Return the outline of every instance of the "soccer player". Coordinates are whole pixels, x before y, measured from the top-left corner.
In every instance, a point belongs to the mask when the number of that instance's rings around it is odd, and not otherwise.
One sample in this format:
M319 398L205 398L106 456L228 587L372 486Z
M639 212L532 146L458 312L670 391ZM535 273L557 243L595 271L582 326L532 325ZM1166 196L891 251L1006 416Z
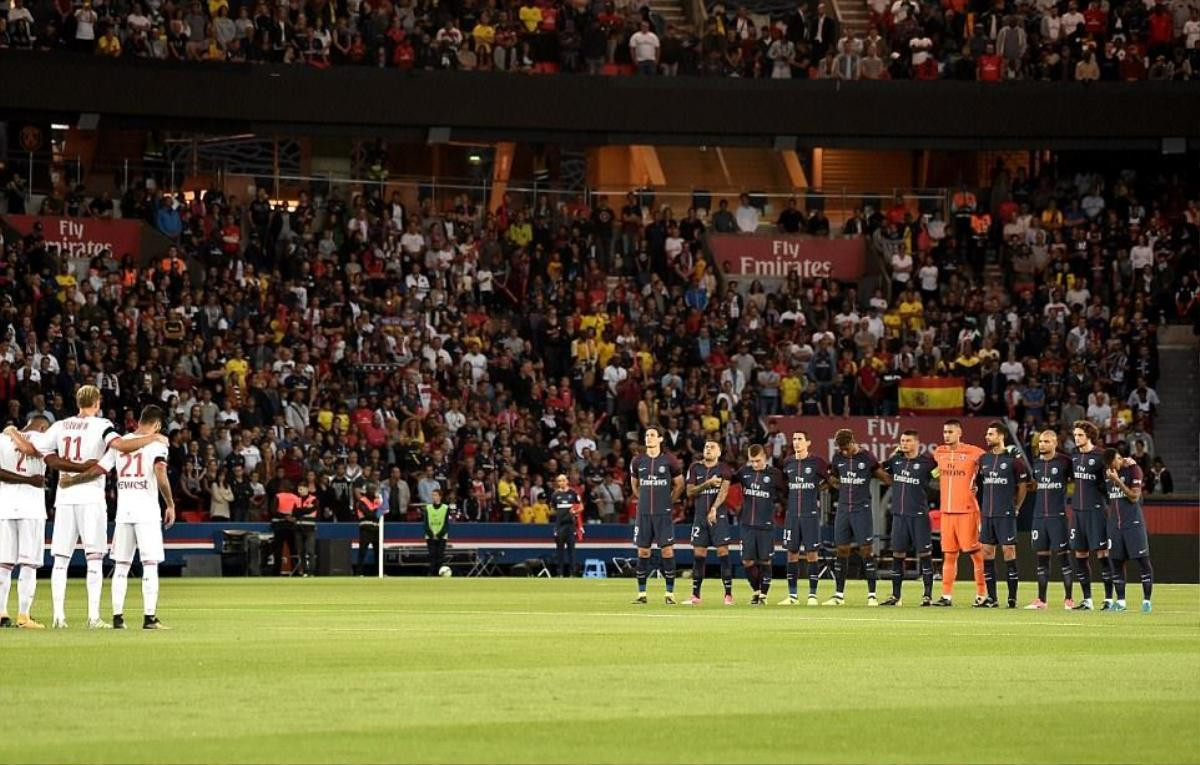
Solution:
M662 436L658 427L652 426L646 429L644 436L645 451L630 461L631 490L638 496L634 543L637 548L637 574L638 594L632 603L644 605L647 601L646 590L652 545L657 543L662 557L663 574L666 586L665 601L667 605L675 605L674 588L676 566L674 555L674 532L672 509L683 493L684 482L678 459L662 450Z
M902 606L902 589L906 556L910 550L917 555L924 589L921 606L928 607L932 602L933 571L932 566L932 539L929 511L928 487L938 475L937 464L930 456L920 454L919 433L914 430L906 430L901 434L899 448L882 466L893 478L891 493L892 531L890 542L893 554L893 594L880 605L895 607Z
M1006 443L1008 431L1003 422L993 421L988 426L985 437L989 449L981 461L979 474L980 486L979 498L982 518L980 538L984 559L987 596L980 608L998 608L996 554L996 546L1000 545L1006 566L1008 608L1016 608L1019 577L1016 559L1017 516L1029 489L1030 474L1024 459L1010 451Z
M1073 471L1071 458L1057 452L1058 443L1057 434L1048 428L1038 436L1038 455L1031 467L1032 478L1035 484L1034 515L1032 533L1032 544L1037 557L1037 574L1038 594L1036 599L1024 608L1028 610L1040 610L1048 608L1046 601L1052 553L1059 558L1065 594L1064 607L1069 610L1075 606L1072 597L1072 569L1068 547L1069 539L1066 515L1066 500L1067 486Z
M6 609L14 568L19 565L17 628L44 629L44 625L32 619L30 615L36 592L36 571L42 565L44 552L44 535L46 518L44 488L45 464L41 459L20 453L13 438L0 435L0 627L13 626ZM34 415L25 426L26 437L46 430L50 423L44 416Z
M555 478L554 490L550 496L550 504L555 514L556 565L559 577L570 577L575 569L576 520L582 509L581 501L577 492L570 488L567 475L560 473Z
M60 478L60 491L103 476L113 469L117 470L117 509L113 538L112 557L115 563L112 579L111 597L114 629L125 629L124 604L134 552L139 552L142 564L143 630L168 629L156 618L159 587L158 565L165 559L163 529L173 527L175 520L175 507L167 471L168 447L161 442L150 440L141 447L125 454L110 449L96 464L84 471ZM136 431L128 438L152 438L159 433L164 423L164 411L151 404L142 410ZM165 510L160 514L159 495L165 501Z
M1105 595L1103 610L1111 609L1113 593L1110 568L1104 559L1108 556L1109 539L1105 514L1108 494L1105 481L1104 453L1098 448L1099 432L1096 425L1085 419L1073 423L1073 436L1077 449L1072 458L1075 489L1072 499L1073 515L1071 542L1075 557L1076 573L1083 596L1075 610L1093 610L1090 556L1094 551L1100 565Z
M1127 611L1125 599L1125 561L1131 558L1138 563L1143 591L1142 611L1149 614L1152 610L1153 569L1149 556L1149 544L1141 506L1143 477L1142 470L1135 464L1127 464L1114 449L1107 449L1104 453L1108 493L1111 504L1108 526L1111 549L1107 562L1109 566L1115 591L1115 599L1108 609L1114 611Z
M943 578L941 598L931 605L938 607L949 607L953 605L952 598L960 552L968 554L972 560L977 594L973 604L980 605L985 601L985 587L983 557L979 539L979 505L973 490L981 459L985 452L982 448L962 442L962 425L958 419L949 419L943 425L943 443L934 450L934 458L938 466L941 514L941 543L943 555Z
M787 571L788 597L778 604L788 606L798 604L798 583L801 553L805 555L809 588L807 602L809 606L818 605L817 592L819 576L820 524L820 493L827 484L829 466L826 460L810 453L811 442L806 432L798 431L792 434L793 456L784 463L783 470L788 489L783 539L787 554Z
M103 477L98 477L67 488L59 487L56 495L54 525L51 550L54 557L51 584L54 628L66 628L65 603L69 562L78 541L82 540L87 563L88 627L105 630L111 626L99 619L102 584L102 560L107 551L107 512ZM28 456L43 456L48 467L76 472L104 456L109 447L127 455L154 441L167 445L167 438L158 433L132 437L119 435L109 420L99 417L101 393L95 385L82 385L76 392L77 415L57 421L43 433L36 433L27 438L13 428L5 431L13 437L19 449Z
M878 606L876 594L877 570L873 547L874 541L872 509L869 482L873 476L888 486L893 480L881 467L872 454L858 445L851 429L840 429L835 435L836 453L831 461L828 480L838 491L835 519L835 595L822 604L828 606L841 606L844 602L845 579L852 542L858 548L864 563L864 570L868 586L867 606Z
M776 506L785 498L786 483L782 473L768 464L766 450L762 445L754 444L748 448L749 463L735 471L730 482L740 485L744 491L740 517L743 567L752 591L750 605L766 605L772 574L772 559L774 551L774 518Z
M728 508L725 504L732 472L727 464L720 462L721 448L717 440L713 438L705 441L701 461L695 462L689 467L686 476L686 496L694 501L694 516L691 538L694 553L692 595L684 604L700 605L702 583L705 575L707 551L710 546L716 547L724 591L724 605L733 605L732 590L732 564L729 557L729 546L731 539L731 527Z

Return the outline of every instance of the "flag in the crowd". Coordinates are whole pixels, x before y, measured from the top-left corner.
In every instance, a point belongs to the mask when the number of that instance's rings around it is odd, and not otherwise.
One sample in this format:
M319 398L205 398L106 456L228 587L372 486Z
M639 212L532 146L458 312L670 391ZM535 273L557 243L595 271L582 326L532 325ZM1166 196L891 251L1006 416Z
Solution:
M962 378L953 377L939 378L918 377L901 380L899 390L898 402L901 415L962 415L964 402L964 382Z

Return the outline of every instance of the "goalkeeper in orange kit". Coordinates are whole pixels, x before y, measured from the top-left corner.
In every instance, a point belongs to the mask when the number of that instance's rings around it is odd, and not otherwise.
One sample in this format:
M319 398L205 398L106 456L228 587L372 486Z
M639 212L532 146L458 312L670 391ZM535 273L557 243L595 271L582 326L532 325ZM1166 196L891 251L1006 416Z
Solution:
M986 592L983 554L979 540L980 510L975 493L975 483L981 458L986 452L982 448L962 442L962 426L960 420L952 419L944 423L943 431L944 443L936 448L933 453L939 472L941 519L941 544L944 562L943 566L942 597L932 605L940 607L952 607L952 594L960 551L971 556L977 592L976 603L983 602Z

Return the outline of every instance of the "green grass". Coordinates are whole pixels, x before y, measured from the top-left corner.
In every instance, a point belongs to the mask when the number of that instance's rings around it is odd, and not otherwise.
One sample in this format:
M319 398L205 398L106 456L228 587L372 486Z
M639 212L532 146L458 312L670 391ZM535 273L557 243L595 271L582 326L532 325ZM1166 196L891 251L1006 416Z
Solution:
M1200 762L1200 587L1159 586L1153 615L1137 613L1141 590L1131 582L1131 611L1125 614L921 609L865 609L862 582L853 582L844 608L725 608L712 599L699 609L661 605L662 581L652 581L650 606L629 606L632 581L346 579L163 580L160 614L172 632L94 632L84 629L82 581L71 582L68 631L0 632L0 676L8 703L0 727L1 762L995 762ZM48 582L41 581L34 616L48 614ZM127 611L140 612L140 586L132 581ZM705 594L719 593L720 581L708 580ZM739 581L734 592L745 602L746 585Z

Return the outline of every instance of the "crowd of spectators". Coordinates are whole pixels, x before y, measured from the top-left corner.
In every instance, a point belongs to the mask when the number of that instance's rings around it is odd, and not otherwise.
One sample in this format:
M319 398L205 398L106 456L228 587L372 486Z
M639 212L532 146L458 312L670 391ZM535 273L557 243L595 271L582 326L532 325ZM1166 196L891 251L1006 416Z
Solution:
M427 0L0 0L0 47L74 52L117 58L295 64L319 67L354 65L404 69L453 69L526 72L570 72L779 78L1015 80L1188 80L1200 74L1200 13L1195 0L944 0L940 3L911 0L869 0L872 27L864 37L843 34L830 6L811 0L788 7L766 2L760 7L714 5L696 27L668 23L644 0L453 0L444 3Z
M161 227L168 218L176 245L158 262L140 264L117 252L78 262L58 258L40 234L4 236L0 274L0 419L18 424L35 412L55 418L71 415L74 387L86 381L102 388L105 412L120 429L133 429L141 405L160 401L170 413L170 473L184 518L245 520L265 516L279 491L307 484L324 518L351 521L354 494L374 483L391 515L402 518L440 487L461 519L544 521L549 480L561 470L585 491L588 520L616 520L627 511L626 464L647 425L661 426L667 448L685 460L697 457L708 434L716 434L729 456L763 441L780 457L788 442L769 420L775 414L839 416L894 412L898 380L914 375L963 377L968 415L1007 418L1025 443L1034 427L1056 426L1070 449L1070 421L1087 417L1101 428L1105 444L1121 444L1138 459L1154 460L1158 370L1155 326L1164 321L1197 321L1197 188L1177 178L1040 173L1036 178L998 168L990 188L955 190L949 220L885 202L832 227L832 236L866 236L891 264L891 287L860 295L856 285L793 276L770 286L739 283L713 267L700 243L706 229L736 230L739 221L762 218L789 232L830 233L830 219L799 199L777 211L702 211L643 206L637 197L506 200L494 210L481 209L464 196L439 209L426 199L415 205L382 186L302 190L291 205L271 201L264 190L246 200L215 189L178 195L139 178L117 198L65 191L47 205L60 214L138 217Z

